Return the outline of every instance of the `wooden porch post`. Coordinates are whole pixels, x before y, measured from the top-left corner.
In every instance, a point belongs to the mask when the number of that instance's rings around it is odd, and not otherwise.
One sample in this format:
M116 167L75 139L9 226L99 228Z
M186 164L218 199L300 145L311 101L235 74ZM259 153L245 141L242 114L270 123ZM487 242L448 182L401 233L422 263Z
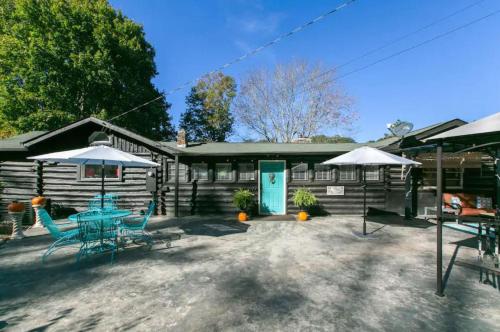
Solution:
M443 289L442 261L442 199L443 195L442 162L442 157L443 151L442 142L439 142L437 146L436 155L436 170L437 174L436 179L436 211L437 233L437 274L436 295L440 296L444 296Z
M496 206L497 210L500 210L500 148L497 148L496 155L495 163L496 173L495 171L496 177Z
M175 154L175 166L174 191L175 189L174 196L174 215L175 217L179 217L179 156Z

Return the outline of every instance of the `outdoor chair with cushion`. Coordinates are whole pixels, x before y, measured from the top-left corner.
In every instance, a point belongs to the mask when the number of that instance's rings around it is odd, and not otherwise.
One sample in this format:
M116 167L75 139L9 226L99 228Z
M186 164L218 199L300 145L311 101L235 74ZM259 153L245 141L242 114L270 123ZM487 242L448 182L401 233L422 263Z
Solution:
M456 215L461 216L478 216L484 213L493 213L496 211L489 207L483 207L480 203L486 199L478 195L469 194L461 193L443 193L443 203L446 208L451 208L456 210Z
M151 247L153 243L153 239L150 233L145 230L148 222L154 211L155 206L155 202L150 202L148 209L144 215L136 217L131 217L123 219L119 226L120 230L120 236L125 239L129 239L133 241L142 240L144 241Z
M117 249L117 222L112 217L112 215L100 210L91 210L82 212L77 215L78 229L78 237L81 243L80 250L77 256L77 262L81 261L81 258L89 255L110 251L111 253L111 262L113 262L115 253Z
M44 263L46 258L55 251L60 248L70 245L79 243L78 229L74 229L62 231L58 227L45 209L41 208L39 210L39 215L42 222L52 236L56 241L52 243L42 257L42 262Z

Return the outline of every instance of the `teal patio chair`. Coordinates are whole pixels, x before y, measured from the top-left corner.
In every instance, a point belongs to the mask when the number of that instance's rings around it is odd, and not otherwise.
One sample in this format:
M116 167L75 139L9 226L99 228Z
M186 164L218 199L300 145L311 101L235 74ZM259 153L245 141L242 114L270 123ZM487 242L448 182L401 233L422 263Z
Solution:
M39 210L39 216L43 224L47 229L52 236L56 241L52 243L42 257L42 263L44 263L47 257L55 251L65 246L71 245L79 243L79 236L78 229L74 229L62 231L58 227L45 209L41 208Z
M118 196L115 194L110 194L105 194L104 197L104 203L103 201L104 210L116 210L117 208L117 204ZM91 210L100 210L101 208L101 195L97 195L91 199L90 200L88 205L88 209Z
M134 242L137 240L142 240L146 242L149 247L151 247L153 243L153 239L150 233L145 230L148 222L155 209L155 202L150 202L148 209L144 215L144 216L128 218L123 219L121 223L119 224L120 236L125 239L129 239Z
M113 262L115 253L117 249L117 224L111 214L107 214L106 211L98 210L90 210L88 211L82 212L77 215L78 229L78 237L81 244L79 252L77 256L77 262L80 262L81 258L85 257L91 254L96 254L111 251L111 263Z

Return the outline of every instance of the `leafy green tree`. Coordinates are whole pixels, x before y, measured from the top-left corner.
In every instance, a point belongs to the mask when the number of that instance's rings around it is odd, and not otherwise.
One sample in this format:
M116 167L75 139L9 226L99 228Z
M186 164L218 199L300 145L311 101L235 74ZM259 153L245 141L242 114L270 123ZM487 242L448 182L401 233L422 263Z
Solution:
M210 141L223 142L232 134L234 121L230 110L232 101L236 94L236 84L233 78L222 73L218 72L207 76L199 81L196 86L192 87L190 93L186 98L187 110L181 115L180 127L186 130L187 139L191 141Z
M311 142L314 143L356 143L356 141L352 138L339 135L330 136L322 135L311 136Z
M143 28L112 8L106 0L1 0L0 5L0 122L0 132L12 134L32 130L50 130L89 116L95 116L105 120L161 95L150 80L157 74L154 60L155 50L145 39ZM173 139L173 129L168 112L169 105L163 96L157 101L118 119L114 123L155 139Z

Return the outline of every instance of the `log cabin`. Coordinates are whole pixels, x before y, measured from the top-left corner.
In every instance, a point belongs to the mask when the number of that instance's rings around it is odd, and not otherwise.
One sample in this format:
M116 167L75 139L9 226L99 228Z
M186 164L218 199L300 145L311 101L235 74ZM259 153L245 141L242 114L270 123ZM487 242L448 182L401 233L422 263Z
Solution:
M307 143L307 139L297 143L205 143L187 142L182 129L175 142L155 141L105 121L90 117L52 131L34 131L0 141L0 181L4 187L0 202L0 215L5 215L8 203L15 199L28 203L33 196L42 195L51 200L52 204L78 210L86 209L88 200L99 192L100 180L92 166L61 164L54 165L26 160L29 156L84 147L89 145L89 137L98 132L104 132L114 147L157 162L162 166L151 170L110 166L106 171L106 192L118 194L120 207L137 211L144 208L151 199L157 202L157 213L172 216L206 214L237 213L231 198L237 188L248 188L256 194L255 214L289 214L298 212L291 199L296 188L308 187L320 201L311 214L362 214L363 202L360 169L350 166L337 167L320 165L326 160L364 145L368 145L424 162L424 168L410 172L402 168L372 167L368 169L366 177L368 184L367 202L369 207L415 215L423 212L425 206L435 204L435 167L432 162L432 153L425 152L424 138L464 125L464 121L455 119L410 132L404 137L388 137L372 143L347 143L323 144ZM448 189L463 192L477 192L490 196L494 194L490 184L493 178L492 161L488 156L476 155L472 158L451 156L445 172Z

